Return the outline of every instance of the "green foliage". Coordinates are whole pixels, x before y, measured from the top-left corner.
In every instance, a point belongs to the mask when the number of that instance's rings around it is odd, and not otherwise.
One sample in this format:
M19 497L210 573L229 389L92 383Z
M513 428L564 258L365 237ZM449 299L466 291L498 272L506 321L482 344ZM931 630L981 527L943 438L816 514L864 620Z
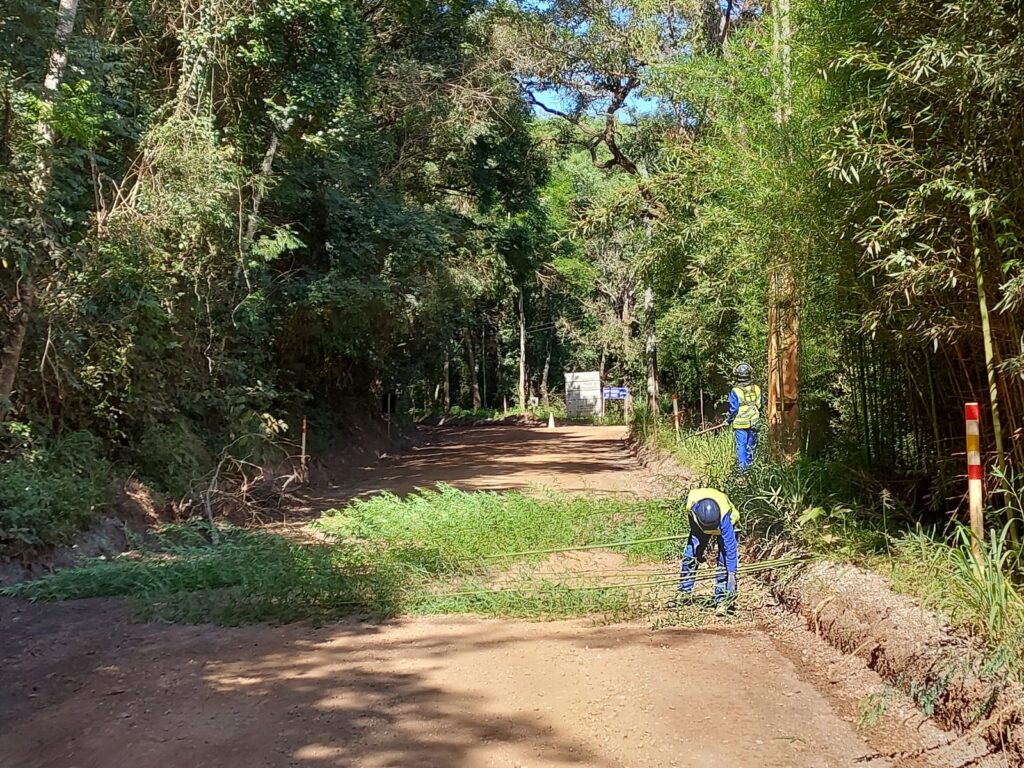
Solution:
M468 493L441 485L438 490L421 490L403 500L386 493L367 500L357 500L344 510L328 513L315 523L316 528L333 535L417 548L430 553L438 570L454 571L479 566L484 558L496 554L586 544L605 541L641 539L678 534L681 522L671 505L661 502L635 502L555 496L537 498L516 493ZM635 554L658 554L644 548ZM669 551L671 545L663 545L660 551Z
M111 479L111 467L101 457L98 442L88 433L72 433L49 445L38 445L27 426L16 423L7 424L7 434L2 438L5 444L17 443L18 455L0 462L0 554L9 555L72 542L76 535L94 521Z
M892 704L895 690L887 686L879 691L870 693L860 701L859 710L860 710L858 723L861 728L872 728L882 720Z
M893 541L894 559L883 567L897 585L919 598L929 607L942 612L955 625L990 640L1018 664L1020 643L1024 638L1024 597L1011 577L1013 561L1008 529L990 530L988 539L980 543L981 561L976 560L973 551L974 538L969 528L957 526L952 547L933 532L920 530Z
M144 616L171 621L237 623L264 621L324 620L350 614L461 611L497 615L549 617L623 611L636 603L622 591L591 590L572 583L533 581L528 589L491 592L488 582L495 572L542 557L525 555L488 560L486 556L535 549L678 535L681 522L670 504L551 497L537 499L517 494L465 493L445 486L436 491L421 491L403 500L386 494L325 515L312 526L326 541L294 540L271 532L221 529L215 545L206 526L172 526L140 551L111 560L97 561L12 588L7 592L42 601L116 595L131 596ZM675 550L672 542L655 542L624 548L629 557L655 559Z
M61 600L100 596L123 595L131 597L143 617L196 624L211 621L232 625L258 621L288 622L303 619L318 619L369 612L390 613L399 605L399 589L409 578L386 554L356 547L340 547L296 542L272 533L222 529L216 546L206 541L171 544L137 558L125 556L109 561L97 561L9 590L35 600Z
M870 484L840 465L805 458L795 461L773 459L769 446L763 446L754 467L746 474L737 474L730 441L719 435L686 435L677 443L671 430L648 430L645 438L696 469L695 483L722 488L741 510L741 527L769 536L783 536L813 552L832 558L864 564L888 578L896 589L919 600L926 608L940 612L957 628L984 640L989 647L986 656L992 674L1024 675L1019 650L1024 634L1024 598L1015 577L1019 572L1018 556L1012 543L1010 523L989 531L987 540L979 543L981 561L976 560L971 529L958 524L950 537L912 524L912 513L879 484ZM1022 513L1020 486L1009 482L1006 516L1016 521ZM863 720L870 721L880 701L866 700Z
M80 8L66 52L69 64L55 93L42 86L57 21L51 6L18 2L0 14L0 315L19 317L19 287L33 281L35 298L20 359L4 363L16 386L1 404L45 433L84 431L97 437L97 453L165 490L181 494L231 444L244 457L260 461L259 445L239 437L262 434L263 416L275 420L355 400L363 410L385 390L432 387L452 346L485 321L508 334L513 280L533 286L538 253L552 240L535 194L546 175L547 156L535 150L529 113L493 56L493 15L484 5L361 4L328 0L214 0L192 15L118 0L101 8ZM492 402L505 360L492 375ZM0 346L9 348L11 330L4 324ZM0 458L18 460L14 444ZM481 349L484 367L497 357Z

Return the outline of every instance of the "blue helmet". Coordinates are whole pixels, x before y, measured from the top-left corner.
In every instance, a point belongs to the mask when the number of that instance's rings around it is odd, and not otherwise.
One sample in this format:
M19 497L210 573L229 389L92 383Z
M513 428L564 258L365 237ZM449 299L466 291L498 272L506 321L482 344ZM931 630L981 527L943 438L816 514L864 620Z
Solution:
M699 527L704 531L713 531L718 530L721 526L722 521L721 508L717 502L709 498L705 498L697 502L692 508L692 512Z

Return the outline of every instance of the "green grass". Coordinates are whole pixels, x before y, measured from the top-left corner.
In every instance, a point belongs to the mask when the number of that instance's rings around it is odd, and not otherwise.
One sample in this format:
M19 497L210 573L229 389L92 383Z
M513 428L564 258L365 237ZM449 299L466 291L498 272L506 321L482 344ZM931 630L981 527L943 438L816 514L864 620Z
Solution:
M691 469L708 486L718 486L735 477L735 464L734 439L731 430L723 429L703 435L697 435L692 432L682 432L677 439L673 429L662 427L656 432L658 447L672 455L680 464Z
M217 545L207 542L176 545L173 536L164 536L156 550L134 553L111 560L98 560L8 589L7 594L48 601L108 596L130 596L144 618L193 623L208 622L238 624L256 621L283 622L365 612L386 613L397 611L401 601L400 589L410 581L411 571L389 554L370 547L331 546L318 543L301 543L270 532L223 528Z
M111 466L99 456L99 442L87 432L73 433L54 443L43 445L34 440L25 424L10 423L0 426L0 555L24 555L51 547L71 543L75 536L95 521L111 479Z
M893 688L886 686L880 690L869 694L861 700L859 706L860 712L858 722L860 728L872 728L881 721L891 706L896 692Z
M915 528L911 512L900 508L885 489L857 487L848 471L824 461L777 461L769 458L769 451L762 450L752 471L742 476L736 472L730 434L714 433L698 436L690 432L677 441L672 430L638 426L639 434L697 471L696 482L721 488L741 510L741 528L783 535L815 554L863 565L885 576L895 590L918 600L923 606L943 614L953 626L986 642L989 662L995 672L1024 679L1024 661L1019 648L1024 647L1024 599L1015 578L1020 575L1019 553L1011 547L1010 527L988 531L988 539L980 545L983 556L980 566L973 557L971 531L959 525L950 538ZM1008 508L991 512L990 520L1024 516L1024 496L1012 481L1004 478Z
M296 539L265 531L220 528L217 544L204 525L167 528L154 545L112 560L99 560L12 588L6 593L36 600L61 600L117 595L130 597L143 617L173 622L238 624L253 622L322 621L347 615L458 612L542 618L603 614L626 615L651 588L591 590L585 581L521 576L494 592L490 583L494 576L542 559L544 555L491 558L495 554L679 535L685 524L671 504L625 500L594 500L556 496L534 498L515 493L466 493L444 486L435 491L421 491L404 499L386 494L327 514L312 526L323 540ZM678 548L678 543L662 541L621 548L632 559L659 559Z
M868 560L871 567L886 576L898 591L915 597L923 606L943 614L952 625L987 641L991 652L989 658L993 673L1008 672L1019 679L1024 679L1024 663L1020 650L1024 645L1024 596L1011 577L1008 527L989 531L989 539L980 545L981 559L977 561L972 550L973 536L968 528L959 525L956 530L956 545L952 546L932 532L920 530L892 539L891 555L874 557Z
M518 493L464 492L442 485L436 490L422 490L404 499L385 493L367 500L358 500L343 510L329 511L314 524L315 529L339 538L385 543L392 547L418 551L439 571L456 571L480 565L482 558L497 554L547 548L593 544L607 541L655 538L681 533L684 526L675 503L575 497L554 494L538 497ZM629 554L659 558L672 548L664 543L629 549Z

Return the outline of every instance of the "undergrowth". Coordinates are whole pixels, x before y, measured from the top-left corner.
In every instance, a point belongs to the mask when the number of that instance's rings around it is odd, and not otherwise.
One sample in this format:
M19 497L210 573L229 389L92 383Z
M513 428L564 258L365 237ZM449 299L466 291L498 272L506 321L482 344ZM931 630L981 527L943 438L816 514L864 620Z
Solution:
M111 467L100 455L98 441L86 432L73 433L47 445L37 442L26 425L7 423L0 434L0 555L21 554L71 542L77 534L93 522L104 499L111 476Z
M640 435L697 472L696 483L722 488L741 509L741 526L744 530L783 535L813 553L863 565L885 576L893 588L946 617L951 625L987 643L989 659L998 672L1024 680L1024 665L1019 648L1024 647L1024 598L1014 576L1020 573L1019 553L1012 548L1011 526L989 530L987 540L977 544L982 559L975 560L971 530L960 524L952 524L947 531L925 530L915 523L912 512L902 508L884 488L860 482L846 469L822 460L775 461L762 445L753 469L743 476L736 471L731 434L726 430L699 436L686 432L677 439L671 429L653 429L647 424ZM1006 508L990 512L990 519L1022 518L1024 511L1019 483L1004 477Z
M442 484L435 490L421 490L403 499L387 493L354 502L343 510L331 510L313 524L315 529L340 538L386 543L393 547L417 547L436 559L436 569L453 571L480 564L481 559L492 555L546 548L592 544L596 542L655 538L680 533L681 522L675 505L669 502L650 502L574 497L555 494L537 497L518 493L464 492ZM660 557L669 551L665 542L628 548L627 553L640 557Z
M672 504L626 500L597 500L557 496L531 497L516 493L467 493L443 486L436 490L422 490L404 499L386 494L328 513L311 527L318 538L288 537L273 532L222 528L215 539L206 525L168 527L153 541L113 560L99 560L6 590L37 601L120 595L131 597L143 617L176 622L237 624L262 621L326 620L347 615L460 612L533 618L549 618L598 614L626 616L651 589L596 590L554 579L516 579L497 592L489 587L492 579L519 564L541 561L548 553L515 555L526 550L549 549L679 535L682 523ZM657 560L679 548L676 541L659 541L617 549L632 559Z

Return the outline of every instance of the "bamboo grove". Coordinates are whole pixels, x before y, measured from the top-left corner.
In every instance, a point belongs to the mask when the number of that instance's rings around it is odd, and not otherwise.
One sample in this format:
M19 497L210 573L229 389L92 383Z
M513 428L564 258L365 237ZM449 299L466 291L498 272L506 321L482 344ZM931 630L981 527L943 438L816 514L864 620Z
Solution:
M395 393L402 409L496 408L556 397L564 370L599 369L608 383L628 385L663 411L674 392L690 411L720 407L730 369L742 358L754 364L768 389L780 448L864 471L901 489L917 510L949 511L959 505L964 400L985 405L984 436L994 466L1011 473L1024 459L1024 278L1021 273L1023 10L997 0L773 0L568 0L435 3L428 0L51 0L10 0L0 14L0 401L3 477L39 480L38 495L0 489L0 507L50 514L41 493L100 499L105 478L133 473L178 492L238 439L249 453L305 412L376 411L382 394ZM0 520L3 538L33 539L23 513Z

